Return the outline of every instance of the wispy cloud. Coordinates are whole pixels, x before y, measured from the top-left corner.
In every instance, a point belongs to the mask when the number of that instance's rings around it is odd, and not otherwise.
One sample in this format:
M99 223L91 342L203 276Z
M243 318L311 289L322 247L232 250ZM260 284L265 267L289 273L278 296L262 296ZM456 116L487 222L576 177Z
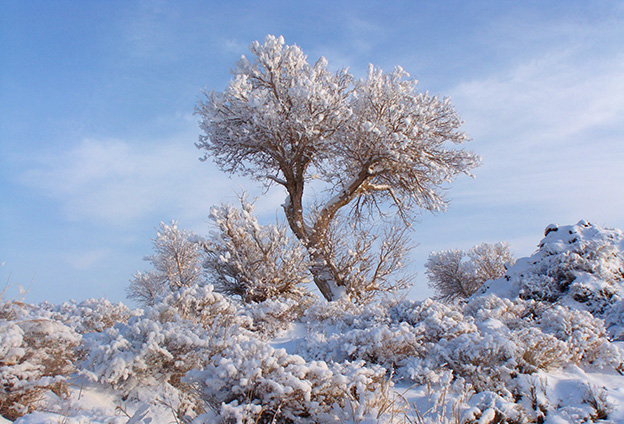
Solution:
M598 62L593 58L570 51L549 54L543 57L535 58L508 71L479 80L462 83L453 92L453 98L464 112L471 129L479 135L489 134L524 137L530 135L529 143L540 143L545 140L552 141L563 141L582 132L601 126L620 124L624 108L624 48L618 56L603 58Z
M38 165L26 170L20 177L22 183L59 202L67 217L74 220L99 221L109 224L126 225L148 214L161 211L171 214L179 214L189 217L207 215L210 204L227 192L230 185L227 179L208 163L199 163L197 152L189 140L166 140L149 144L113 139L87 139L65 152L39 158Z
M542 214L550 212L567 219L574 214L575 219L597 217L606 221L622 219L620 212L624 207L624 187L618 183L624 176L624 146L613 134L624 134L624 47L615 50L616 54L607 55L592 51L580 43L564 51L553 51L482 79L462 83L452 90L452 98L466 121L466 129L475 139L473 146L484 158L484 166L477 171L478 179L467 187L458 200L466 203L487 202L493 205L539 205Z
M101 248L99 249L92 249L76 251L60 252L59 255L73 270L79 270L81 271L93 269L98 264L100 264L110 260L111 253L111 249Z
M153 141L109 139L86 139L68 150L37 157L18 178L22 185L58 203L67 219L71 220L124 227L147 217L164 221L175 219L203 227L212 206L222 202L236 202L237 195L244 191L257 198L256 212L268 219L274 218L276 210L283 201L285 194L275 188L265 193L256 182L222 173L211 161L201 162L197 158L201 155L193 145L194 135L183 134L169 139Z

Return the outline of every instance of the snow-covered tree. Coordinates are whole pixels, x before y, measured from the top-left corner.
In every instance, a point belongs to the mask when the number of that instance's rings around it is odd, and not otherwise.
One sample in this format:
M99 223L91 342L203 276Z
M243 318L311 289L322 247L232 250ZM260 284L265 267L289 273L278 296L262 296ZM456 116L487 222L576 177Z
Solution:
M500 278L504 275L508 266L513 264L515 260L508 244L500 242L495 244L483 243L475 246L469 250L468 255L471 265L472 270L477 280L483 282Z
M311 65L298 45L285 45L282 37L267 36L264 44L251 43L252 60L243 56L234 69L234 77L224 92L212 92L196 109L203 132L197 145L226 172L247 175L268 185L275 184L282 186L289 196L283 206L289 227L307 249L311 261L310 270L319 289L328 301L338 299L349 284L327 245L329 231L340 211L348 205L352 208L349 217L355 222L365 222L372 214L394 208L408 224L413 210L419 208L434 211L444 209L446 203L442 195L442 187L459 173L467 173L478 164L479 158L471 152L447 147L447 143L460 144L468 139L459 129L462 122L448 100L417 92L416 83L400 66L388 74L371 65L365 78L357 79L345 69L334 73L327 69L328 62L323 58ZM311 180L324 185L326 195L312 203L305 200Z
M127 290L128 297L145 306L152 306L158 297L172 291L202 283L202 262L204 254L200 244L194 241L191 233L178 229L177 222L173 221L170 225L162 223L154 241L154 254L144 259L152 264L152 269L144 273L136 272Z
M241 209L225 204L212 209L211 214L216 230L203 245L207 254L204 266L217 290L227 294L239 297L244 303L259 302L279 296L285 298L301 298L306 292L304 285L311 281L305 251L299 242L288 235L285 227L278 225L260 225L253 213L254 205L241 195Z
M506 266L512 264L514 259L507 243L499 243L493 244L483 243L470 249L467 253L460 249L455 249L431 253L426 264L426 273L431 287L436 290L438 297L443 300L449 301L467 298L477 291L485 281L500 278L505 274Z

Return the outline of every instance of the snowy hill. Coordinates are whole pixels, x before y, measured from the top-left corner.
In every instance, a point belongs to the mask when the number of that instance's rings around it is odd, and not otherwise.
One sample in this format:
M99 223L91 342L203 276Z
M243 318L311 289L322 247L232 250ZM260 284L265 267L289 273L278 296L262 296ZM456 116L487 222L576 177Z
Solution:
M535 254L517 261L500 280L488 281L475 295L459 303L446 303L430 299L423 301L382 301L359 306L349 303L275 298L245 306L215 291L212 286L192 286L163 297L152 307L137 311L99 299L58 305L4 301L0 306L0 415L19 423L169 423L173 422L302 423L531 423L624 422L624 379L623 372L624 238L622 231L598 227L582 221L572 226L548 226Z
M519 259L507 272L505 278L486 283L480 293L496 294L501 297L531 299L587 311L593 315L605 320L610 335L616 340L623 340L624 336L623 318L624 304L624 233L620 230L594 226L586 221L581 221L577 224L570 226L559 226L552 224L546 227L544 239L540 242L538 250L531 257Z

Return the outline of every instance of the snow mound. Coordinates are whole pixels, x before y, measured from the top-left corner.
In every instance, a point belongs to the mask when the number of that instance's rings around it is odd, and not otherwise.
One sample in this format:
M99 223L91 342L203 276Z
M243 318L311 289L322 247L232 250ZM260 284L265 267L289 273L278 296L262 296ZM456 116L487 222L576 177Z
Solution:
M587 311L593 315L604 320L610 335L618 340L624 340L624 328L621 321L624 316L624 234L621 230L595 226L583 220L574 225L562 226L551 224L546 227L545 236L539 244L538 249L532 256L520 259L509 269L503 278L487 282L476 295L491 294L511 299L516 298L560 304Z

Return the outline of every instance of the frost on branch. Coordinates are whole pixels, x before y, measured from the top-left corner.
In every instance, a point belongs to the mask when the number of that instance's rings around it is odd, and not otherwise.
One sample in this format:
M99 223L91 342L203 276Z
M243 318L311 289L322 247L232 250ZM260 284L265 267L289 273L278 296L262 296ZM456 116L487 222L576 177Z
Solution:
M143 306L152 306L157 298L180 288L202 283L202 266L203 252L199 244L191 241L192 234L185 231L180 231L175 221L169 225L162 223L154 241L154 254L144 259L152 264L152 269L144 273L138 272L133 278L127 290L129 298L135 300Z
M467 174L480 163L477 155L452 146L466 142L467 136L459 129L462 123L449 100L416 91L416 83L399 67L387 74L372 66L364 79L357 79L345 69L334 73L329 71L324 57L311 65L299 47L285 44L282 37L267 36L264 45L254 41L250 47L253 58L242 57L234 70L234 77L223 92L211 92L196 108L202 131L197 147L205 151L204 159L211 157L223 171L250 176L266 185L277 184L283 186L288 195L283 207L289 227L308 251L314 281L326 299L335 300L349 291L349 282L341 271L337 255L346 255L328 244L330 228L336 223L340 211L351 210L346 215L352 223L366 222L377 214L399 215L406 226L418 208L435 211L444 209L446 204L441 191L459 174ZM308 186L314 178L319 195L311 201Z
M369 226L359 225L350 225L341 217L328 229L326 244L326 249L335 260L336 268L345 285L346 293L342 296L358 304L368 303L379 297L390 297L411 286L414 277L405 270L406 256L412 248L408 239L408 229L396 222L392 225L384 226L373 224Z
M503 243L491 244L483 243L470 249L468 253L457 249L431 253L426 264L426 272L431 287L435 289L439 298L446 301L468 298L480 288L485 281L498 279L504 275L507 268L514 260L507 244Z
M242 196L240 209L230 205L222 205L211 210L211 218L216 229L204 244L206 255L204 267L218 291L240 298L244 303L256 303L279 297L298 300L307 295L305 284L311 281L305 251L298 241L290 237L282 225L260 225L253 214L254 206Z

